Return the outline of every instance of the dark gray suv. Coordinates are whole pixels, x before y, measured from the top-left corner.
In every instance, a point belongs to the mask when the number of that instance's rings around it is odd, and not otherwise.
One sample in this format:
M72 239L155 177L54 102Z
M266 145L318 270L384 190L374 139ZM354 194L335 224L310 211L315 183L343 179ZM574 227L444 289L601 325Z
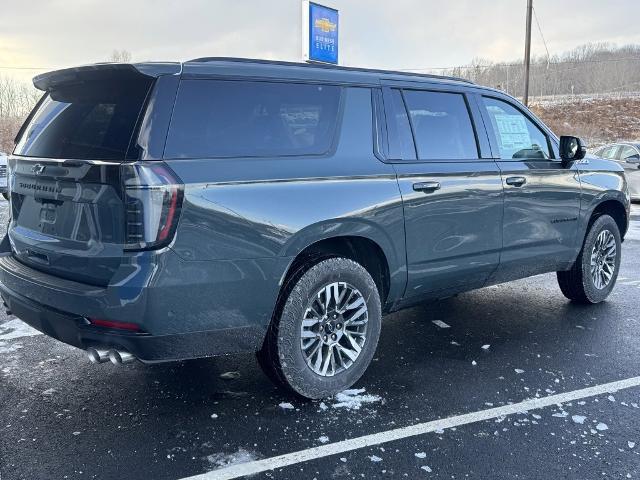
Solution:
M598 303L613 289L620 265L621 243L628 226L629 196L622 168L614 162L585 156L585 148L577 137L557 137L511 96L458 79L383 71L221 58L204 58L182 63L100 64L52 72L35 77L34 85L46 93L19 132L9 163L11 217L0 260L0 291L8 310L45 334L88 351L92 361L121 363L134 359L149 363L255 350L269 377L312 399L331 395L353 384L370 364L380 333L382 315L424 301L546 272L556 272L562 293L575 302Z

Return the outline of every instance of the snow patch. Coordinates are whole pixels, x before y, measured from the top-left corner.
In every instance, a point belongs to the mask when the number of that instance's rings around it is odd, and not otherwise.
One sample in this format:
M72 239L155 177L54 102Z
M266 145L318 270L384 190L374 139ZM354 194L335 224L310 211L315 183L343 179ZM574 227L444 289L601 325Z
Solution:
M225 372L218 376L222 379L229 380L240 378L239 377L241 376L240 372L236 371L231 371L229 372Z
M572 418L573 422L582 425L586 419L586 417L585 416L577 415L573 415Z
M431 473L432 471L432 469L428 466L423 466L420 468L428 473Z
M360 389L349 389L339 393L334 397L337 402L332 405L333 408L345 408L349 410L359 410L363 404L373 403L381 401L381 397L376 395L368 394L364 394L365 390L364 388Z
M423 459L427 457L425 456L427 456L425 452L419 452L414 454L416 458Z
M329 437L325 435L321 436L317 439L320 443L324 444L329 442Z
M608 426L604 423L601 422L597 424L595 428L599 431L603 431L608 430Z
M218 468L226 467L256 460L258 459L258 455L256 453L248 451L242 448L240 448L237 452L230 454L218 453L212 454L206 457L207 460L211 466Z
M294 409L294 407L291 403L287 402L283 402L279 404L279 406L280 408L286 410L290 410Z
M32 336L41 335L42 333L34 329L25 323L18 319L14 319L0 325L0 340L4 341L14 339Z
M520 369L517 368L515 369L514 370L516 374L521 374L525 372L525 370Z
M490 344L486 344L481 347L484 350L488 350L490 348Z
M368 457L372 462L381 462L382 460L383 459L375 455L372 455Z
M449 328L450 328L450 325L440 320L433 320L432 323L439 327L444 329Z
M0 341L0 354L12 353L17 351L23 348L23 345L20 343L13 343L9 344L6 342Z

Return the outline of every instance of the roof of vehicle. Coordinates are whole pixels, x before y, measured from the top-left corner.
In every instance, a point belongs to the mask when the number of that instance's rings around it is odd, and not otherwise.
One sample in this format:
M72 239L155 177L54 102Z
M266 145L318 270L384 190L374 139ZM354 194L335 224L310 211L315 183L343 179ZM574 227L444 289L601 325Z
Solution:
M176 62L110 63L100 63L69 68L48 72L34 77L33 82L37 89L47 90L63 84L102 74L107 71L115 75L141 74L152 77L163 75L178 74L185 76L226 76L297 79L304 80L334 81L348 83L375 84L382 80L386 80L447 83L475 86L471 81L462 78L428 74L329 65L227 57L206 57L190 60L182 63Z
M379 79L386 79L390 80L399 79L406 80L437 81L463 83L468 85L474 83L463 78L438 75L356 67L348 67L325 64L292 62L241 58L226 57L204 57L183 62L183 73L218 74L223 72L230 73L235 70L245 73L252 71L270 76L304 77L325 79L330 78L340 81L351 82L365 81L370 83Z
M598 150L610 147L617 146L632 146L638 149L640 149L640 142L631 142L621 141L619 142L615 142L607 144L604 145L598 148Z

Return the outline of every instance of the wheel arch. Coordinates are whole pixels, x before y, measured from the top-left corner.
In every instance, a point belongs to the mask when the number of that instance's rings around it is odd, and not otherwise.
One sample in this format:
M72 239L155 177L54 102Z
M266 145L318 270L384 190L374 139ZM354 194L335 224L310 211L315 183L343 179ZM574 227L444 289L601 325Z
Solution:
M593 204L586 227L584 234L586 234L591 226L598 217L605 214L610 215L615 221L618 226L622 239L624 239L626 233L629 225L628 211L623 201L616 195L608 195L602 197Z

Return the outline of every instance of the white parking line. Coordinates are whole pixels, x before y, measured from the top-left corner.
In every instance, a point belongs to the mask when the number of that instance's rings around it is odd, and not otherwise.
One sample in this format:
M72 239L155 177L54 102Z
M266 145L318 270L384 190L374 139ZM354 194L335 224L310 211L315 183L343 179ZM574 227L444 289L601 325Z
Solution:
M418 424L363 436L264 459L230 466L205 473L181 479L182 480L228 480L285 467L325 457L432 432L487 420L518 413L543 408L568 402L640 386L640 376L627 379L554 395L522 401L522 402Z

